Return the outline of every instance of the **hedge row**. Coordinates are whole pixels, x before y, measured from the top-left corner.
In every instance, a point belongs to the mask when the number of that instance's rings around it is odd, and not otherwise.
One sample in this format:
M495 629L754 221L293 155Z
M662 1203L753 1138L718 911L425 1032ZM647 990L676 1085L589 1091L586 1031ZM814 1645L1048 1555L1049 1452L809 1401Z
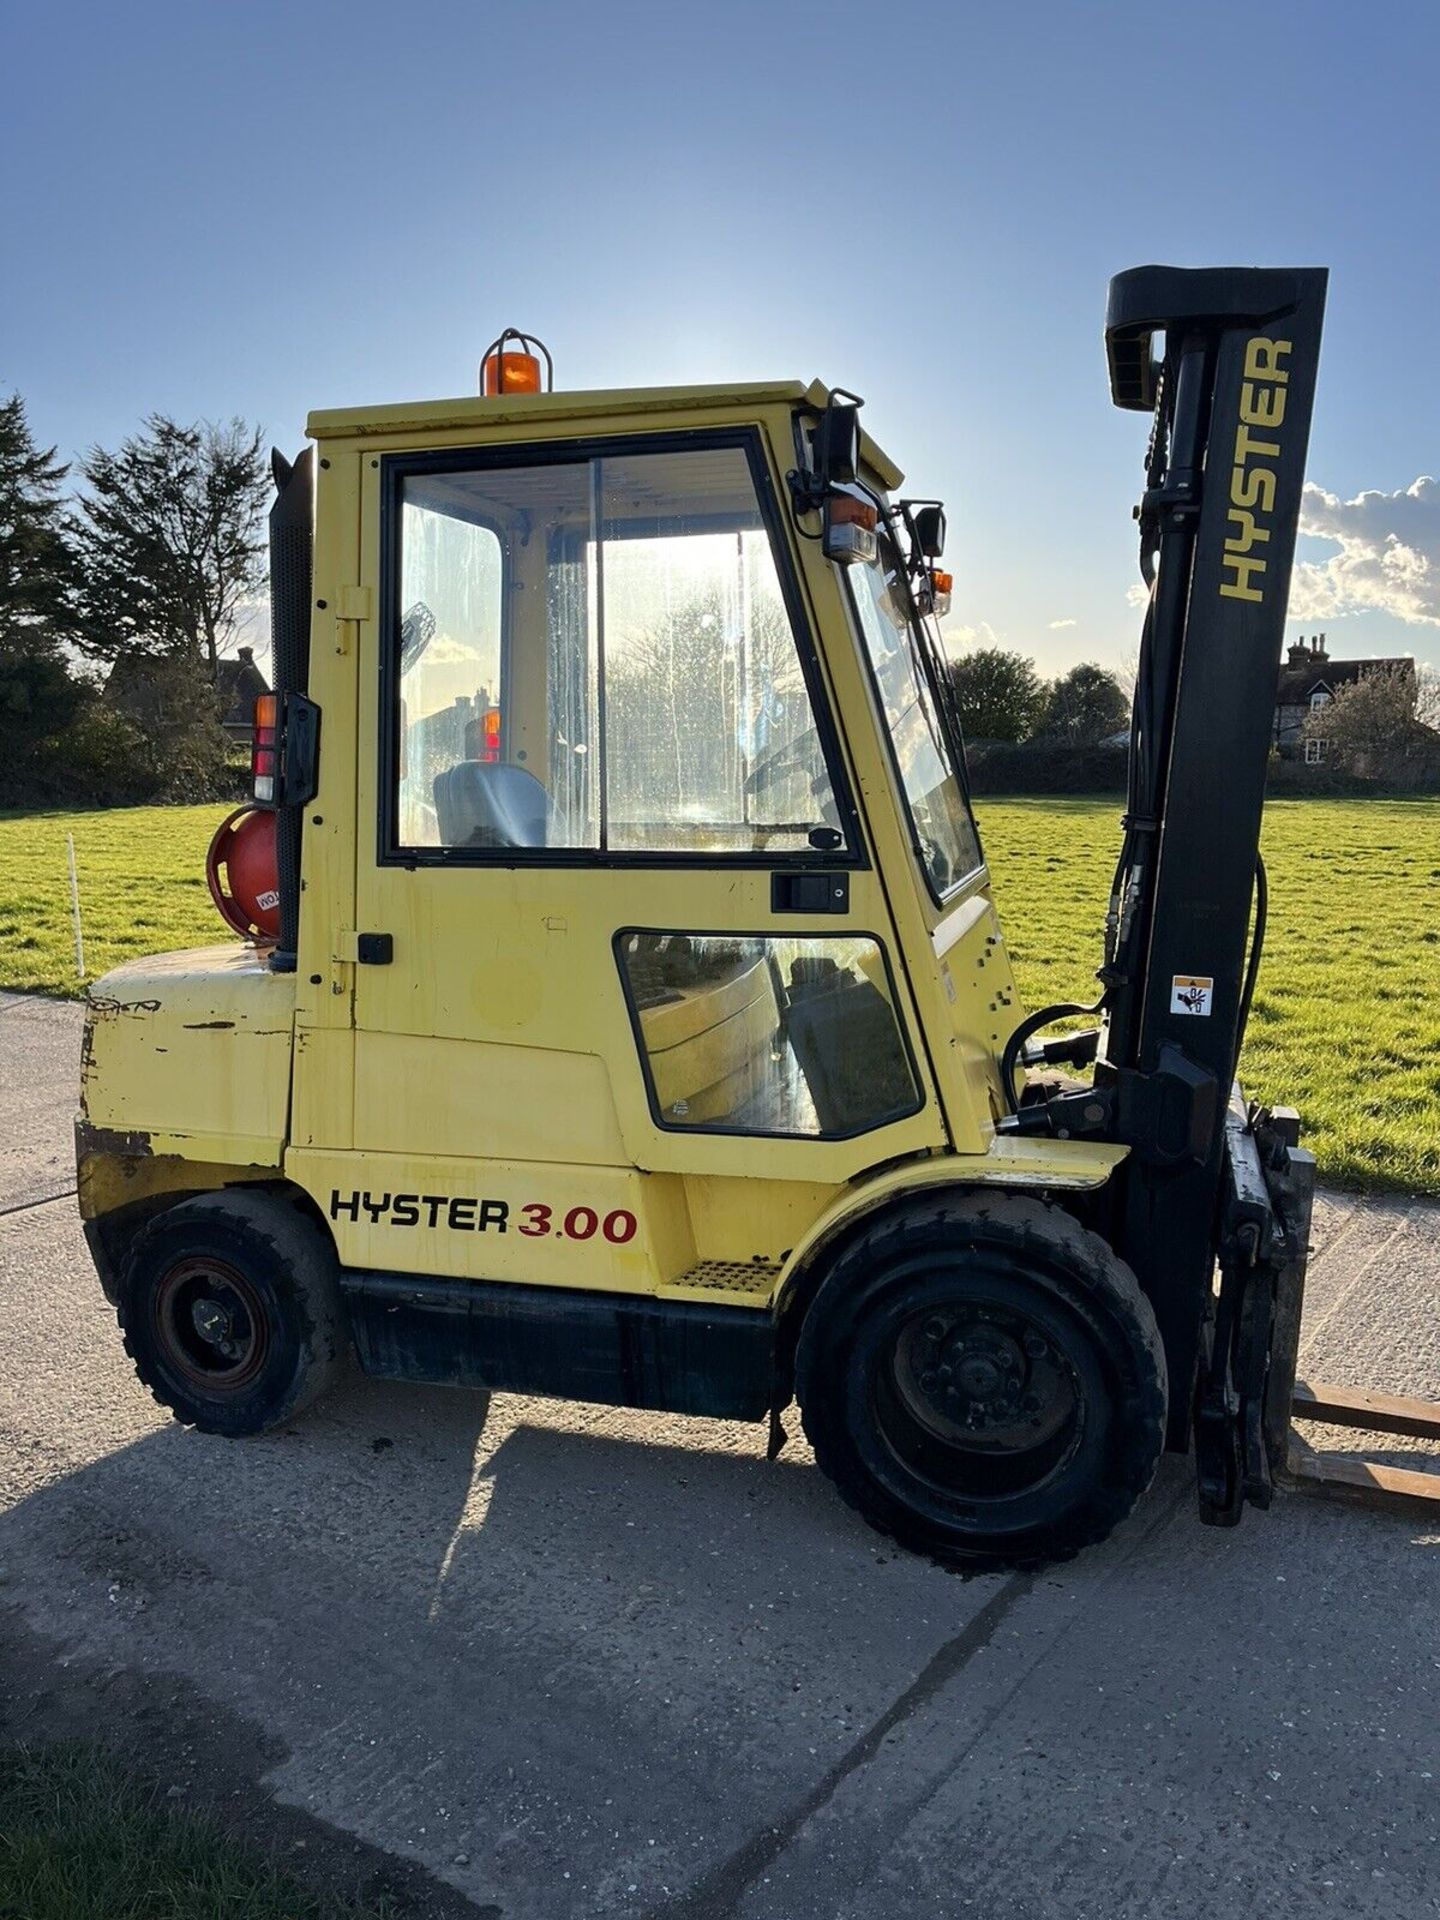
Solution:
M972 791L981 796L1125 794L1127 773L1127 750L1119 746L1069 749L1032 745L989 744L970 748L968 755ZM1272 756L1266 781L1271 794L1365 797L1383 793L1440 791L1440 765L1400 762L1386 781L1368 780L1327 766L1307 766L1302 760Z

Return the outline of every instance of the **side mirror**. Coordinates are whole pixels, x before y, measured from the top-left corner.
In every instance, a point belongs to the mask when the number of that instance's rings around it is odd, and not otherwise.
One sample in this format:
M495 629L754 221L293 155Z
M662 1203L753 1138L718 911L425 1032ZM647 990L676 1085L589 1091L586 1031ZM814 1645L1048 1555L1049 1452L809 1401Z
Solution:
M946 535L946 516L943 508L938 502L916 507L911 520L916 548L919 554L929 560L939 559L943 553Z
M859 403L838 402L833 398L822 413L815 435L814 449L815 471L823 482L830 485L852 484L857 478L860 459Z
M796 515L804 515L818 511L835 491L857 483L860 464L861 432L859 423L860 397L844 389L835 388L820 414L811 439L811 467L792 469L787 476Z

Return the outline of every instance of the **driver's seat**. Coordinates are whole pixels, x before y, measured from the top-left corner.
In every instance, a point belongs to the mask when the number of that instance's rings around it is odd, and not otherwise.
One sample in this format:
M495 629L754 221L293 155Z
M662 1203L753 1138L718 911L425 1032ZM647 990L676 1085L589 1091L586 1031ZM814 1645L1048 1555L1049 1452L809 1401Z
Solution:
M548 796L541 782L529 770L513 764L465 760L443 771L434 778L433 791L441 844L452 847L499 848L543 848L547 843Z

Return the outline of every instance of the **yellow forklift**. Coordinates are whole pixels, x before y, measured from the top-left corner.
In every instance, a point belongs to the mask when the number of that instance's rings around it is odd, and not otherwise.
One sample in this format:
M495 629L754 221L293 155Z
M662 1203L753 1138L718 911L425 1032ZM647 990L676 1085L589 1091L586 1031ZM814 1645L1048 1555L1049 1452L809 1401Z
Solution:
M903 474L861 429L856 395L802 383L558 393L540 344L508 331L486 355L478 397L316 414L293 467L277 457L271 544L276 694L259 711L254 758L261 882L228 822L226 916L251 939L121 966L90 992L78 1130L79 1202L98 1271L141 1379L178 1419L211 1434L250 1436L291 1421L351 1358L373 1375L770 1423L772 1451L793 1398L820 1466L867 1519L909 1546L966 1569L1040 1563L1102 1539L1134 1507L1166 1447L1196 1450L1203 1518L1226 1523L1268 1497L1286 1455L1313 1172L1292 1114L1251 1108L1232 1082L1264 935L1257 852L1270 722L1319 346L1324 272L1140 268L1112 282L1106 336L1114 400L1153 417L1139 533L1148 588L1123 839L1093 1005L1023 1010L993 903L936 621L949 604L941 505L899 496Z

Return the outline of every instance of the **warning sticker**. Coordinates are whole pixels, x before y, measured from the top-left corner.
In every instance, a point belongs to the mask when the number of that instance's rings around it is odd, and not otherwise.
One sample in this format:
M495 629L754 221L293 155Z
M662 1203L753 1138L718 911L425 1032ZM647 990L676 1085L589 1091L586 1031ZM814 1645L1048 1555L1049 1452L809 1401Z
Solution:
M1209 976L1178 976L1172 976L1171 1013L1177 1015L1208 1017L1212 1011L1214 979Z

